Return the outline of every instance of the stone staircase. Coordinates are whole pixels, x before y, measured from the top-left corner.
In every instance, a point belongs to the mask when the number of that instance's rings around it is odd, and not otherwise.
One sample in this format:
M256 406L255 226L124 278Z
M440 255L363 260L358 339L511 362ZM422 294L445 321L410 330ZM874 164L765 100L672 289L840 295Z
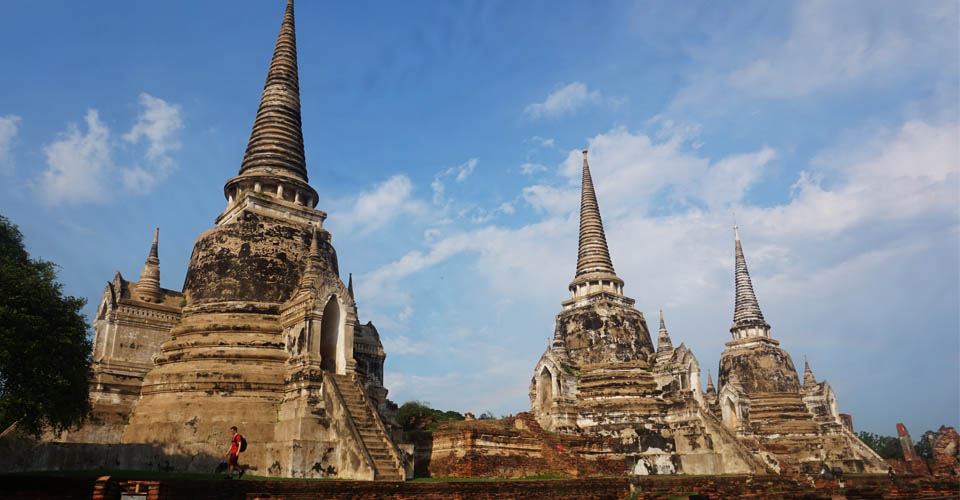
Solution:
M343 399L348 411L368 453L374 462L375 474L374 480L382 480L403 481L405 477L404 470L389 438L385 433L379 418L374 408L370 405L357 382L349 375L329 374L336 385Z

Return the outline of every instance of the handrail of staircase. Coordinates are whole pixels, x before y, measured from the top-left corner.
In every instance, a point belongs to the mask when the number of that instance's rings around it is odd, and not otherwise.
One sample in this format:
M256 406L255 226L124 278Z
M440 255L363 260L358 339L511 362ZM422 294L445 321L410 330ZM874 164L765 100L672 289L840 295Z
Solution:
M354 416L350 413L349 408L342 396L341 392L332 374L324 373L324 384L329 378L329 382L333 390L333 395L343 408L345 413L349 418L345 419L348 427L353 437L359 444L360 450L374 472L374 479L376 479L377 469L375 462L367 449L366 444L363 440L353 421Z
M368 409L372 411L373 419L378 428L385 438L389 445L388 449L392 452L394 463L402 477L406 478L406 472L400 457L401 455L399 450L391 438L381 420L379 413L369 400L365 390L361 387L360 389L361 399Z
M736 434L725 426L722 421L706 408L701 407L698 405L697 411L703 418L711 423L720 433L725 434L730 439L738 443L741 441ZM773 469L762 459L755 454L750 452L740 455L747 457L755 462L755 464L760 465L768 472L773 472Z

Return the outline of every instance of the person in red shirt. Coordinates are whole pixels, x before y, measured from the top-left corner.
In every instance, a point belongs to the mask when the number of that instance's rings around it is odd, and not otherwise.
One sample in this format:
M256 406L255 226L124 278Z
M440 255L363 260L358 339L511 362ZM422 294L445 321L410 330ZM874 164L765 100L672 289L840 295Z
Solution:
M230 448L227 454L228 462L228 474L227 479L232 479L233 471L235 467L238 471L238 477L242 477L243 472L238 463L238 459L240 451L241 441L241 436L238 432L238 428L232 425L231 430L232 435Z

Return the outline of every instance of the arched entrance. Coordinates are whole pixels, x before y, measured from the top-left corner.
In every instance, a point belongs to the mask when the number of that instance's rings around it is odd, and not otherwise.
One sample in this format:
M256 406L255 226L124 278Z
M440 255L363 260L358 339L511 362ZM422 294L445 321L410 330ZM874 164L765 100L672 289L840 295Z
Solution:
M545 367L543 367L538 378L538 385L539 407L543 410L547 410L550 408L553 398L553 377L549 370Z
M321 368L333 372L337 372L337 349L340 331L340 309L338 299L336 295L332 295L324 308L322 315L320 331L320 352Z

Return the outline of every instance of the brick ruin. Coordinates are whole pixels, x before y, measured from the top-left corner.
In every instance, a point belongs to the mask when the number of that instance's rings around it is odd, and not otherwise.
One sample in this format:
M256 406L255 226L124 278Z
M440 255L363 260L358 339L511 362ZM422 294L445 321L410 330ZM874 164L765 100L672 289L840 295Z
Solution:
M587 157L584 150L578 261L575 276L569 287L571 298L562 303L552 343L537 362L530 385L531 412L544 429L564 434L613 440L612 452L623 456L633 474L717 474L783 472L790 470L816 470L824 463L852 472L885 472L883 460L854 436L851 425L845 425L838 412L836 394L825 380L818 383L807 363L802 385L789 355L770 334L770 325L764 320L752 286L737 228L735 232L735 272L736 294L732 339L721 356L717 389L709 376L707 391L701 391L700 367L693 353L682 344L675 349L661 312L657 346L655 350L643 315L623 293L624 282L615 273L609 253Z
M0 462L6 471L108 468L213 472L224 459L232 425L238 426L250 445L241 460L253 473L273 476L403 480L408 468L396 444L395 405L388 400L383 381L384 350L375 326L360 323L351 285L340 280L336 252L323 222L327 214L317 209L318 195L308 182L302 133L293 1L288 0L253 128L238 175L225 182L226 209L216 219L215 226L197 237L181 293L159 287L158 230L138 283L125 280L118 272L103 292L95 321L94 375L90 385L95 419L80 429L37 441L12 432L0 442Z

